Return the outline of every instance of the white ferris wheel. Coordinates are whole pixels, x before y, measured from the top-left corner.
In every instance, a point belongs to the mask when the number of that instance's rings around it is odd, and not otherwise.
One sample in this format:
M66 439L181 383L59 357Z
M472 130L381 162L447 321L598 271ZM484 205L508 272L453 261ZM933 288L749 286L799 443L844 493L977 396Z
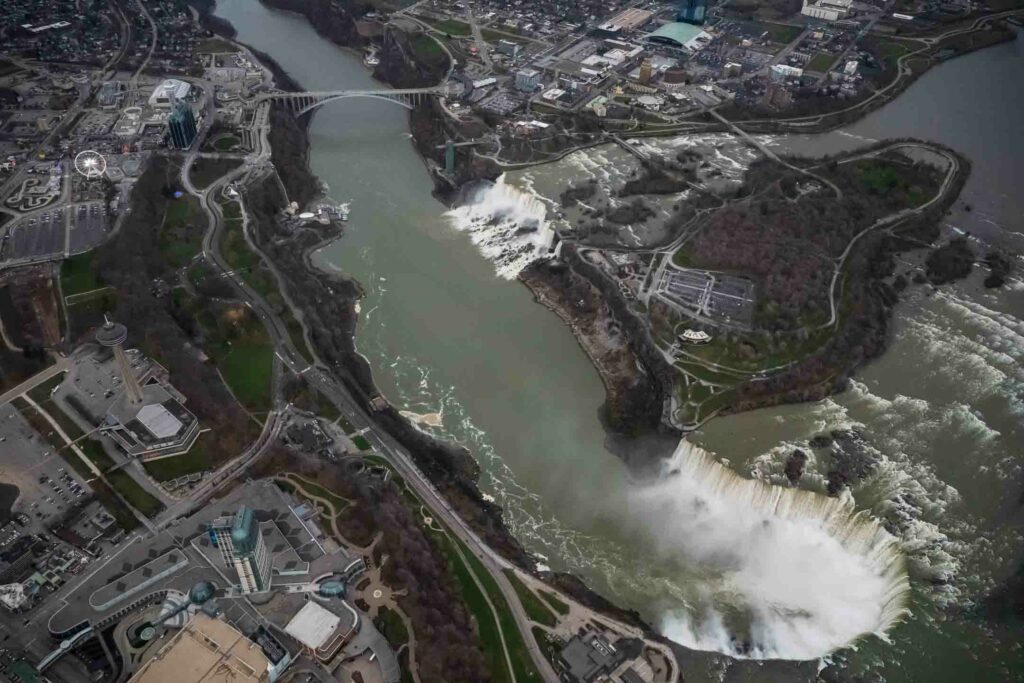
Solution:
M106 169L106 161L104 156L98 152L93 150L84 150L76 155L74 162L76 171L87 178L97 178L103 175Z

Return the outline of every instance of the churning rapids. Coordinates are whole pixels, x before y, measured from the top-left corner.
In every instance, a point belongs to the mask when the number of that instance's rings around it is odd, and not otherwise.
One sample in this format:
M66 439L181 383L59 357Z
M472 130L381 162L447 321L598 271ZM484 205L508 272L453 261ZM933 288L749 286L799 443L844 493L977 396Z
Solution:
M553 232L547 221L547 207L539 197L506 183L503 175L492 184L483 182L474 188L463 205L446 213L454 228L469 233L472 241L484 256L494 263L499 275L508 279L514 279L521 270L545 253L552 241Z
M898 542L866 511L856 511L850 493L837 498L742 477L690 442L682 440L655 483L635 486L627 498L628 511L621 522L657 553L659 561L683 574L700 577L699 588L662 612L660 628L665 635L690 648L723 652L738 658L807 660L822 657L866 634L883 635L906 614L910 589L905 560ZM552 231L547 222L547 206L536 193L507 184L502 176L494 184L483 183L469 193L466 203L446 214L454 228L469 233L473 242L503 278L513 278L528 264L545 256L551 244Z
M637 490L629 517L636 521L636 533L648 535L652 545L666 560L699 566L704 579L702 603L666 613L661 626L665 635L689 647L754 658L815 659L870 633L882 635L908 612L909 582L899 542L865 511L855 512L852 496L831 497L745 478L719 463L703 449L683 439L657 482Z

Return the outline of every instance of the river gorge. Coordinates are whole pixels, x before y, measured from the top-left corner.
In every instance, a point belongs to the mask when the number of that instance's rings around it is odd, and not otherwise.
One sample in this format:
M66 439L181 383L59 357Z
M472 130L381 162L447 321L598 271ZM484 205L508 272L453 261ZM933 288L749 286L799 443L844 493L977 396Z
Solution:
M890 350L855 376L851 389L830 399L714 419L681 446L655 439L645 446L665 457L664 476L639 482L607 447L598 414L605 388L568 328L512 278L534 255L533 237L516 236L516 227L532 220L543 227L567 183L591 177L613 183L634 165L619 148L596 147L557 163L508 174L470 206L449 210L431 197L432 181L409 140L406 110L387 103L352 98L319 109L310 126L310 165L335 200L352 205L345 237L316 254L319 264L353 275L366 289L356 342L388 399L437 435L467 446L482 466L481 489L503 506L510 531L546 566L576 574L615 603L637 610L666 636L692 649L767 659L823 659L824 675L839 681L870 674L889 680L1006 680L1024 664L1024 654L1010 646L1022 636L990 598L1019 570L1022 555L1021 464L1024 454L1024 285L1014 279L1003 290L985 290L979 273L952 287L911 287L897 308ZM945 227L1016 252L1024 248L1024 141L1018 115L1024 108L1024 39L945 63L925 75L897 100L840 132L765 139L778 150L817 155L852 149L878 139L911 136L945 144L972 159L973 172ZM252 0L220 0L216 13L234 24L239 40L272 56L304 87L319 90L378 87L357 56L324 41L301 17L270 10ZM845 451L870 465L843 500L825 497L825 466L807 440L833 430L846 435ZM686 680L792 680L793 669L710 656L693 658ZM754 154L727 135L713 141L682 138L646 141L654 147L712 143L724 170L739 174ZM796 447L808 452L801 493L769 504L761 499L783 488L748 482L751 478L783 485L785 462ZM738 618L748 629L743 639L722 625ZM796 670L812 679L820 666L813 662Z

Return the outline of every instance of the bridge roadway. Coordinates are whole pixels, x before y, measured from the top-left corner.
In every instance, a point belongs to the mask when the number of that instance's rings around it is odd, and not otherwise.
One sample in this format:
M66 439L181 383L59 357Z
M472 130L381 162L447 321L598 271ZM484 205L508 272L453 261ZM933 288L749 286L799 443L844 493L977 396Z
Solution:
M257 104L269 101L283 101L300 115L331 101L349 98L368 98L389 101L410 109L425 97L449 97L454 91L449 85L442 85L423 88L367 90L311 91L294 92L282 91L272 91L258 94L254 100Z

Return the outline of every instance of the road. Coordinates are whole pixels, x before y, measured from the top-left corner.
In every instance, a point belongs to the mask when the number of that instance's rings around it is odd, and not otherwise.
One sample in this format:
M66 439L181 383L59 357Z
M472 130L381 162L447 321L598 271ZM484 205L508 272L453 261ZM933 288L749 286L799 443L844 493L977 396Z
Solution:
M302 375L312 387L324 395L343 412L355 428L363 433L375 451L385 458L438 519L469 548L493 576L508 604L535 666L545 682L557 683L559 678L532 636L532 624L521 605L515 590L502 570L514 567L511 563L492 549L477 536L415 465L412 456L389 434L377 428L375 422L363 407L366 397L354 398L344 384L332 377L317 358L312 365L295 348L285 325L262 297L237 276L220 254L218 245L224 219L215 198L226 185L259 168L269 154L269 146L266 142L267 127L265 113L257 118L260 129L256 158L222 177L203 190L196 189L190 178L191 161L199 152L192 152L182 170L182 183L186 190L198 197L209 223L203 242L203 255L209 264L220 270L237 295L262 321L282 363L296 375ZM238 476L261 455L280 427L275 410L267 420L276 424L269 431L265 428L260 440L230 465L230 471L215 476L186 500L165 512L158 521L158 526L166 526L177 516L185 514L210 496L213 490ZM629 625L619 624L624 632L630 629Z

